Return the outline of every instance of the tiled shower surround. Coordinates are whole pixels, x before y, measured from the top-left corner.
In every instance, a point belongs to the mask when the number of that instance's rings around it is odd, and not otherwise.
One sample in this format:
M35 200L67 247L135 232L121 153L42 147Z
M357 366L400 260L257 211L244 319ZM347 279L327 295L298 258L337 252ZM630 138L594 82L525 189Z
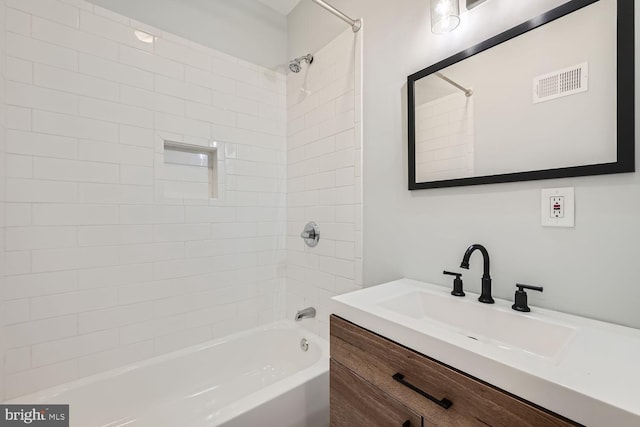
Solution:
M307 324L322 333L326 329L328 296L361 286L360 224L361 80L360 39L348 31L318 53L313 65L294 76L266 69L123 17L81 0L6 0L6 68L2 107L6 109L6 143L0 151L4 156L3 217L5 271L0 273L4 284L2 293L4 362L0 397L11 398L286 317L305 305L317 305L319 318ZM215 175L216 200L198 196L203 173L164 162L163 152L166 141L193 149L204 147L216 150ZM307 220L319 222L322 238L316 252L304 248L298 236Z
M288 129L287 164L287 315L293 317L297 309L313 305L319 311L315 320L302 322L321 336L328 337L329 297L362 288L361 213L362 209L361 172L362 144L361 118L362 80L362 32L355 33L349 28L326 46L314 54L314 61L310 66L304 65L300 73L290 73L287 78ZM317 246L312 249L306 246L300 236L305 224L312 220L319 225L321 237Z
M7 4L6 145L6 278L4 293L4 394L6 399L272 321L284 317L286 198L286 76L174 36L78 0L8 0ZM197 183L202 177L185 169L172 169L163 162L164 141L216 148L218 199L176 197L176 182ZM172 182L172 197L165 197L164 182Z

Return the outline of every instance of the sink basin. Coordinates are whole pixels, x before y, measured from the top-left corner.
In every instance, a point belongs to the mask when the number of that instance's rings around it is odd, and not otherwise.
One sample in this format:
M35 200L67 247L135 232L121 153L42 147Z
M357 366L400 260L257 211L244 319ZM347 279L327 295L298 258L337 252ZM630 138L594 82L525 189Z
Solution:
M455 298L447 294L422 291L416 291L379 302L379 306L398 314L431 323L438 322L441 327L450 329L471 339L495 345L503 350L522 351L544 358L555 358L574 334L575 329L564 325L530 317L503 307L482 304L472 300Z
M477 301L478 295L468 291L464 298L451 296L450 287L420 282L406 278L332 297L330 310L332 314L478 379L585 425L640 426L640 368L640 330L602 322L533 306L530 314L512 311L513 301L495 298L495 304L484 304Z

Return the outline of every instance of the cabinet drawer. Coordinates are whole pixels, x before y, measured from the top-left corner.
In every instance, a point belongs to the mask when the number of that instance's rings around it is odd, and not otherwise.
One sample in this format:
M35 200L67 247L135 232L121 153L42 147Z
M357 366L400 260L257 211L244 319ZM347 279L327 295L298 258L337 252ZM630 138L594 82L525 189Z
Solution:
M330 427L422 427L422 418L396 400L381 391L338 363L332 360L330 367Z
M459 426L530 427L575 426L579 425L535 406L409 349L346 321L332 314L330 329L330 347L332 359L343 365L424 417L424 426ZM438 401L446 399L452 402L451 406L447 409L424 396L420 391ZM409 385L403 384L394 378L394 374L401 374Z

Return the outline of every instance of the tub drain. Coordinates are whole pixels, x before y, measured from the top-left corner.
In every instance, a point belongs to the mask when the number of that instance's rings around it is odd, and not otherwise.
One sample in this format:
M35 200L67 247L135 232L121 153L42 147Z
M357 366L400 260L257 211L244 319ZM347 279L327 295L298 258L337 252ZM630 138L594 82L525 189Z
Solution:
M300 342L300 346L301 350L305 352L308 350L309 346L308 340L306 338L302 338Z

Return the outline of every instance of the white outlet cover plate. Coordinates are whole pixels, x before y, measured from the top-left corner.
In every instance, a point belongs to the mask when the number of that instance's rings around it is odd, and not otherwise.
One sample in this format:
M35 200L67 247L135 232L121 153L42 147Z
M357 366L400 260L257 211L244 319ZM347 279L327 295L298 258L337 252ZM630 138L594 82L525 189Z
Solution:
M574 187L569 187L565 188L541 189L541 225L547 227L566 227L570 228L575 226L575 206ZM551 199L556 196L564 197L564 217L560 218L552 217L551 213L552 209L551 204Z

